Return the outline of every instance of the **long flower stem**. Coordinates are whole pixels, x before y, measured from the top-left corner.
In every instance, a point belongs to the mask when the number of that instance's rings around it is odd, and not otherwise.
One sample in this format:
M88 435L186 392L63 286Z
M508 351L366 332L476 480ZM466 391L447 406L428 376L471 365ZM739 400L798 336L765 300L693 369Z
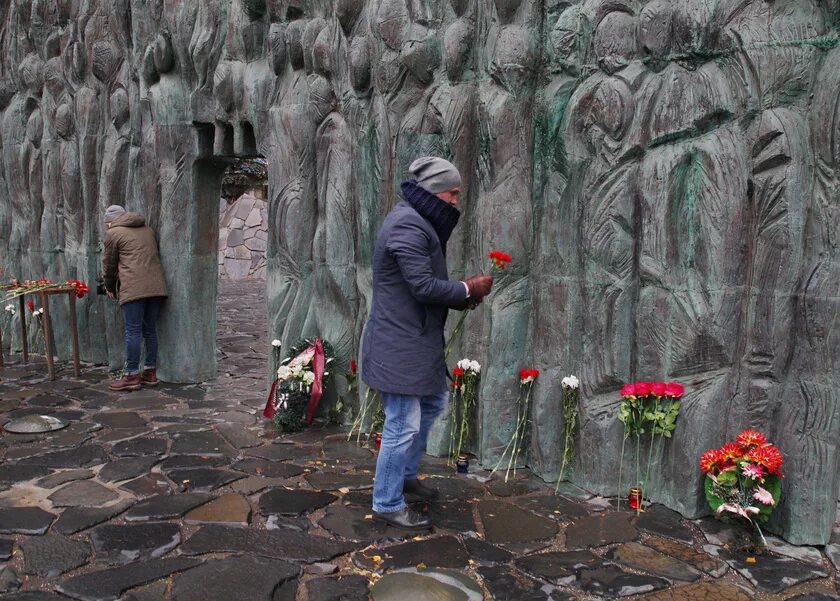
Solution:
M623 458L625 453L625 449L627 437L626 431L622 439L622 443L620 455L619 469L618 482L617 501L617 505L616 509L620 511L621 496L622 498L621 487L623 465Z
M518 457L522 449L522 445L526 434L528 422L528 415L529 403L533 386L533 381L529 383L523 408L522 425L521 433L513 455L513 473L515 478L516 473Z
M453 458L455 457L455 438L456 440L455 430L457 419L457 392L450 396L450 437L449 452L447 461L447 465L451 466L453 462Z
M637 430L636 437L636 479L637 483L640 483L640 445L641 435ZM641 505L642 500L644 497L644 488L643 490L637 511L637 515L640 511Z
M656 438L657 420L656 415L658 411L660 397L656 396L655 398L654 411L654 417L651 428L651 437L650 441L647 465L644 483L644 489L648 494L648 498L651 499L650 493L648 489L650 488L650 483L649 481L654 442Z
M448 357L455 343L460 336L464 324L469 311L469 309L464 309L450 336L450 338L447 342L445 348L445 359Z

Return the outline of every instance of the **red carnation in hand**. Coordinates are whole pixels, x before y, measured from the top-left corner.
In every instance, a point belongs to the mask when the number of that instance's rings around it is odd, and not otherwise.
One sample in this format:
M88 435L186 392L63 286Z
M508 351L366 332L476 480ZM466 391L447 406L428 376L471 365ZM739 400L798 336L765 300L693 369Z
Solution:
M508 254L498 250L492 250L488 255L495 267L501 270L504 270L508 264L512 261L512 257Z
M677 382L670 382L666 384L665 395L676 398L681 398L684 393L684 386Z
M350 371L353 375L357 373L357 363L355 359L351 359L350 364Z
M652 382L651 385L651 390L652 394L658 397L662 397L666 395L667 385L663 382Z
M699 464L702 471L708 474L712 472L718 464L722 462L722 457L721 452L717 449L709 449L701 457Z
M648 396L651 392L652 382L641 381L635 383L636 395L641 397Z
M631 384L625 384L622 388L620 394L625 397L631 397L637 395L635 384L629 383Z
M752 429L748 429L743 431L737 436L736 441L738 444L747 449L755 446L759 446L767 444L766 437L760 432Z

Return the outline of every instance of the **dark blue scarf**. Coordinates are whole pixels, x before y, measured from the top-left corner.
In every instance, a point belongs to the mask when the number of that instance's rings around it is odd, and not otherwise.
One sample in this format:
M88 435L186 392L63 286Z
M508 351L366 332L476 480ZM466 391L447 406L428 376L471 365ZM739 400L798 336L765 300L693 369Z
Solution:
M434 194L417 185L415 179L401 183L402 198L432 225L438 235L444 255L446 251L446 244L460 217L460 211Z

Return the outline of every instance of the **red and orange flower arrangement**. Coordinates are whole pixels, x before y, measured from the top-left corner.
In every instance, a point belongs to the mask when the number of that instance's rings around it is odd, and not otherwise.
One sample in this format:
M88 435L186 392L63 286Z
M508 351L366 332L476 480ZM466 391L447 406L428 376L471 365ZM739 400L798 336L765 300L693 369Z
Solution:
M783 454L776 446L768 442L764 434L756 430L748 429L740 433L734 442L728 442L718 449L710 449L703 454L699 462L700 468L706 475L705 484L705 494L710 506L717 517L743 518L756 529L762 540L766 544L759 524L767 521L778 503L781 493L782 468L784 461Z

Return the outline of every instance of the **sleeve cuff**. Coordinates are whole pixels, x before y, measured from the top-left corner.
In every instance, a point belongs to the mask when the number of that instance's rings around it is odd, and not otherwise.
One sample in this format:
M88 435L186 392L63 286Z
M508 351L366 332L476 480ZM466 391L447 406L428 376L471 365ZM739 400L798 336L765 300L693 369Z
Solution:
M469 287L466 282L463 281L461 282L464 286L466 294L466 298L469 298L470 296L470 291Z

